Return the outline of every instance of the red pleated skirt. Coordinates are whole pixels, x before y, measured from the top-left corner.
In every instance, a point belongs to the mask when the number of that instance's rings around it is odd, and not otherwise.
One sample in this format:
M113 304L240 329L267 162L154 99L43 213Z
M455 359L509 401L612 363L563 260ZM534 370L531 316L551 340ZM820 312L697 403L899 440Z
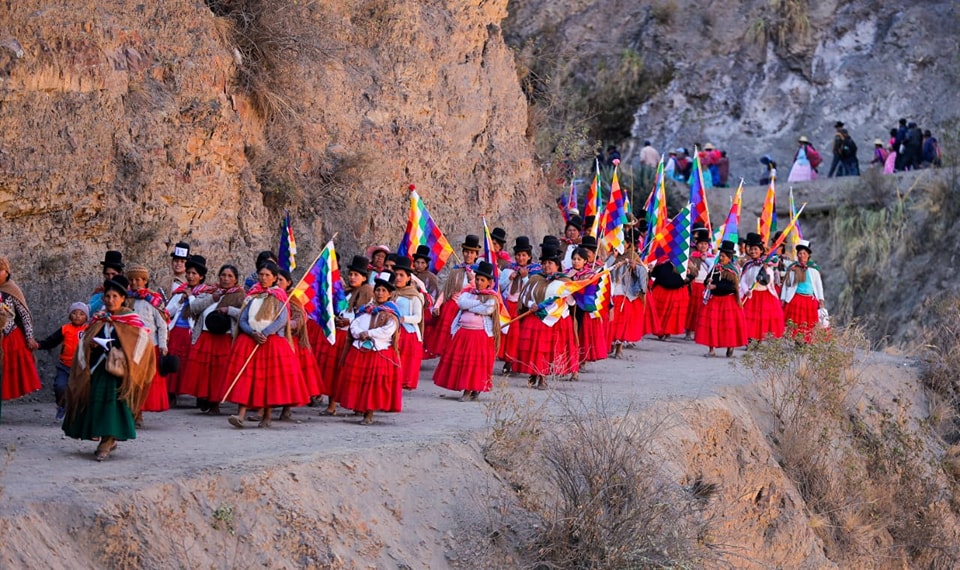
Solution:
M519 343L519 327L513 322L508 328L507 332L501 332L500 343L497 355L497 358L505 362L512 362L516 360L517 351L517 347ZM518 304L504 299L504 304L509 314L511 319L517 317ZM516 334L511 335L509 331L516 331Z
M696 330L698 320L698 316L702 310L703 306L703 297L705 289L704 283L693 281L690 285L690 292L687 315L686 330L691 332Z
M401 328L398 338L398 345L401 361L401 379L403 388L413 390L418 387L421 364L423 358L424 350L421 342L418 338L416 332L408 332L401 324Z
M202 331L196 344L192 346L188 360L180 365L185 367L180 374L180 380L179 393L191 395L198 398L210 400L217 399L222 386L228 360L230 356L233 339L231 334L215 334L208 331Z
M747 342L746 324L743 311L739 305L736 295L727 295L723 296L712 296L699 315L697 328L695 332L695 342L704 346L728 348L745 346Z
M777 338L781 337L784 332L784 314L780 300L768 291L753 291L749 299L744 303L743 310L747 328L748 339L764 340L770 334Z
M11 400L41 389L42 385L37 370L33 352L27 347L25 334L20 327L16 326L2 340L3 353L2 374L0 381L2 385L2 400Z
M579 348L580 362L589 362L602 360L607 358L609 353L611 343L608 341L606 320L603 314L595 318L588 314L584 314L581 325L579 329Z
M331 396L336 393L336 389L339 379L341 367L341 359L344 355L350 335L348 330L336 329L336 343L332 345L322 336L318 341L318 346L314 346L314 352L319 355L319 369L324 386L327 390L324 395Z
M184 327L175 327L168 333L168 354L173 355L178 357L180 361L179 371L167 375L166 378L169 393L176 394L184 393L180 391L181 389L182 377L188 366L191 347L191 329Z
M316 396L320 396L328 393L328 389L323 381L316 357L311 347L304 347L296 343L295 350L300 366L300 370L304 380L308 393L311 397ZM321 342L327 342L324 338Z
M451 326L459 310L456 302L451 300L447 300L440 307L438 317L433 320L433 325L430 330L430 335L425 337L423 343L425 352L430 355L430 358L441 356L446 345L451 340Z
M631 302L626 296L618 295L613 297L613 307L609 318L607 339L610 343L617 342L638 342L645 333L645 319L646 307L649 303L644 303L644 297L639 297Z
M302 374L298 357L288 339L275 335L270 335L265 343L258 348L244 370L244 364L257 345L251 336L241 333L234 342L223 381L222 391L226 394L226 401L254 408L271 407L288 405L295 406L306 405L310 400L310 395ZM232 390L228 387L240 375Z
M785 308L784 315L785 323L793 322L795 326L794 337L802 335L805 341L809 343L811 339L813 330L819 322L819 314L818 316L819 304L817 299L810 295L795 294Z
M320 344L321 340L325 344L329 345L323 333L322 329L313 319L307 318L306 321L307 331L307 335L309 343L317 361L318 366L320 365L323 348Z
M141 411L148 412L162 412L170 409L166 381L164 377L159 374L159 367L161 355L159 347L155 347L155 356L157 369L141 409Z
M653 288L651 294L655 304L660 323L660 328L652 332L662 335L673 335L682 334L686 331L688 305L690 298L689 292L685 286L678 289L668 289L658 286Z
M662 329L656 299L654 299L652 295L649 293L645 295L645 306L643 312L643 331L641 336L644 334L654 334Z
M422 344L423 350L423 360L428 360L439 356L432 353L427 349L426 342L428 338L432 338L436 333L436 328L438 323L437 318L433 316L431 311L424 307L423 316L424 329L423 330L423 338L424 340Z
M521 335L519 351L519 360L514 368L518 372L525 374L546 375L564 375L579 371L579 351L572 317L563 318L550 328L534 315L520 320L524 324L521 328Z
M402 392L401 363L393 347L380 351L368 351L349 346L334 399L343 407L358 412L378 411L393 412L400 412L402 408Z
M488 337L484 330L460 328L453 337L446 352L441 358L433 374L433 382L438 386L449 390L486 392L492 389L492 373L495 357L493 337Z

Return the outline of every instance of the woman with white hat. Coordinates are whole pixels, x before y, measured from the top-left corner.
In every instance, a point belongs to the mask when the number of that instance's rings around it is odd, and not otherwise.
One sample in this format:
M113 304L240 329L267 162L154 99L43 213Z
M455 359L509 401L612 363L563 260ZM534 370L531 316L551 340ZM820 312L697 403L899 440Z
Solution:
M788 177L789 182L809 181L817 179L817 168L821 161L820 155L805 135L798 138L798 147L793 160L793 164Z

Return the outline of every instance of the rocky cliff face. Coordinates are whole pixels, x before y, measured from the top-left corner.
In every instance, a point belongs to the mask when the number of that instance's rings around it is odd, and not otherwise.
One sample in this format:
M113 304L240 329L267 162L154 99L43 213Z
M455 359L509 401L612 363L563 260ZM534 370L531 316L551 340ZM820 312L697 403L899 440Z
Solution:
M960 113L955 96L960 75L957 32L960 16L955 2L895 3L788 0L749 0L730 3L663 0L648 2L569 2L561 6L538 0L513 0L504 28L509 43L518 49L532 99L538 104L553 100L543 94L557 87L565 95L559 105L568 123L581 120L595 138L637 149L644 139L650 139L659 150L709 142L729 150L732 164L731 176L756 180L757 157L769 152L784 165L792 159L798 135L806 135L829 155L834 121L843 120L859 144L861 158L868 155L873 138L883 139L901 116L916 121L942 139L944 131L954 133Z
M514 236L521 231L543 234L550 210L538 191L539 180L525 136L526 110L510 51L503 42L498 24L505 16L506 0L465 2L429 1L268 2L260 0L180 0L156 3L70 1L56 4L31 0L0 3L0 211L5 222L0 230L0 252L9 256L44 331L62 318L68 301L86 297L96 283L104 249L122 249L126 259L153 267L155 286L167 281L167 256L173 242L184 238L214 266L230 261L249 271L254 251L275 246L280 211L291 210L304 264L335 231L342 257L372 242L396 245L406 221L406 185L414 182L452 243L478 231L481 213Z

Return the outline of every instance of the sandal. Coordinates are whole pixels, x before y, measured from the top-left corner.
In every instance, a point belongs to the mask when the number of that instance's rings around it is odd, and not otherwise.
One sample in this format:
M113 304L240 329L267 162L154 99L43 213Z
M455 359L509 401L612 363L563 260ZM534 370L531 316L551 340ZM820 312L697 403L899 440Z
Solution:
M320 416L330 416L334 417L338 416L337 411L332 411L328 409L325 409L318 412L319 417Z
M278 419L280 421L293 421L292 415L292 411L288 410L284 410L281 414Z
M259 422L263 419L261 415L254 414L250 414L246 416L246 421L255 422Z
M734 353L734 348L731 347L726 349L726 354L724 355L728 358L732 357Z
M244 421L240 416L233 415L228 418L228 422L233 426L240 429L244 429Z
M269 428L272 426L271 419L270 415L264 415L263 419L258 423L258 427L261 428Z
M113 451L117 448L117 442L114 440L108 448L104 448L102 443L98 447L94 454L97 461L100 462L104 461L109 455Z

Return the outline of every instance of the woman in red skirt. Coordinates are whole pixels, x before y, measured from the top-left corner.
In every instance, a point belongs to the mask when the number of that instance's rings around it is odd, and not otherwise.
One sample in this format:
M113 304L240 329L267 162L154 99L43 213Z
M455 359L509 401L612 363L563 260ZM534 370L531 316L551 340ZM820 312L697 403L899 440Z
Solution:
M532 246L527 236L517 236L513 250L515 263L510 264L500 272L499 288L506 308L511 318L515 318L518 314L518 301L521 291L528 281L529 276L539 274L540 270L539 264L531 265L532 255ZM505 362L501 373L505 375L510 374L518 356L518 351L521 326L517 320L516 326L512 326L502 333L497 357Z
M459 311L452 324L453 338L433 374L433 380L436 385L449 390L462 391L461 400L475 401L481 392L489 391L492 387L492 375L497 345L500 339L499 304L499 295L493 288L493 265L485 261L480 261L475 274L476 288L463 292L458 299Z
M705 281L714 262L714 256L710 253L711 243L709 232L704 228L694 230L694 236L696 250L692 254L688 264L687 279L690 285L690 289L685 338L692 341L695 332L699 314L703 307L703 300L705 289Z
M719 258L708 278L706 288L710 295L698 318L698 323L694 341L709 348L708 356L716 356L715 347L726 347L726 357L731 357L735 347L747 345L746 325L739 299L739 269L734 261L735 243L724 240L719 251Z
M336 401L344 407L363 414L362 424L369 425L373 423L374 411L397 412L402 411L402 376L401 363L397 348L397 342L400 326L399 308L391 300L395 287L395 275L386 271L374 275L374 302L361 308L356 319L350 324L350 333L353 340L347 353L335 396Z
M9 261L4 257L0 257L0 309L6 312L7 319L2 332L2 369L0 379L0 400L11 400L40 389L41 383L32 351L38 348L39 344L34 337L32 317L24 295L18 286L12 281Z
M573 308L575 323L579 345L579 361L581 368L584 363L606 359L609 351L609 345L606 334L606 321L602 318L603 312L600 308L584 305L586 300L582 295L573 294L576 304ZM596 271L587 265L590 256L587 249L583 247L577 247L571 255L572 268L566 273L574 281L589 279L596 275Z
M136 428L142 427L142 412L162 412L169 409L169 402L166 381L159 371L161 356L167 354L167 343L169 315L167 313L162 295L149 289L149 271L144 265L132 265L125 271L130 285L128 303L132 300L132 308L150 332L155 347L156 371L142 406L134 415Z
M171 406L175 405L177 394L181 394L180 379L188 365L193 336L193 330L197 317L213 303L212 293L219 288L203 284L208 270L205 265L206 260L202 256L191 255L186 264L187 268L186 274L187 282L179 286L174 292L166 306L167 311L171 318L168 327L168 352L180 360L180 370L167 375L166 380Z
M577 380L579 369L579 354L577 339L569 309L575 302L572 295L565 295L559 317L551 315L541 305L545 300L559 296L561 287L569 278L560 272L561 256L559 248L552 244L543 244L540 258L543 274L531 277L520 296L520 307L535 314L516 321L522 323L518 362L515 369L530 376L528 382L530 386L544 389L548 386L545 377L549 375L571 375L571 380Z
M402 388L414 391L418 386L421 364L423 357L423 320L424 296L412 280L413 269L409 257L399 257L394 266L396 292L394 293L395 303L399 309L401 324L398 340L398 347L402 364Z
M271 408L279 406L308 404L310 397L290 335L286 292L277 285L280 268L272 262L266 262L258 271L258 283L248 291L239 320L240 333L234 342L224 378L224 399L239 404L238 414L229 418L229 423L238 428L244 428L244 418L247 408L263 408L259 427L266 428L271 426Z
M808 240L800 240L796 247L797 261L789 266L784 280L781 298L783 303L785 320L794 324L796 328L794 333L795 337L802 335L803 339L809 343L812 337L813 330L819 322L819 309L823 307L824 299L822 280L818 266L810 261L812 251Z
M635 250L633 239L628 239L624 252L616 257L614 267L611 272L612 291L612 305L608 330L608 339L613 345L613 358L622 358L622 345L640 341L647 330L646 323L650 297L647 293L648 281L648 272Z
M211 294L212 303L203 311L195 322L192 331L193 342L185 368L181 374L181 393L192 395L197 398L197 405L201 412L216 415L220 414L219 401L222 396L226 366L231 353L231 349L245 294L239 283L239 271L234 265L223 265L218 272L218 287Z
M473 285L473 270L481 248L480 238L475 235L467 235L461 247L463 259L463 263L455 265L444 283L443 289L434 306L433 314L437 322L432 335L424 340L424 346L428 353L437 356L442 355L445 346L452 338L450 333L452 322L458 311L456 299L462 290Z
M749 258L742 268L740 283L740 297L743 301L743 309L747 327L748 340L763 341L769 334L778 339L784 333L784 319L782 306L774 286L775 280L774 268L764 262L762 257L765 252L765 244L758 233L748 233L746 240L746 250Z
M323 383L316 357L313 352L308 335L307 323L312 321L308 317L301 300L291 295L294 284L292 276L288 270L280 269L276 285L287 293L289 300L289 316L290 331L300 368L311 402L317 397L329 392ZM279 421L292 421L292 404L283 406Z
M362 308L373 301L373 287L368 283L369 261L365 256L356 255L347 268L347 283L345 289L347 308L335 317L334 323L337 328L335 344L331 345L326 339L321 339L322 351L320 357L320 365L321 375L327 388L329 398L328 407L320 412L320 416L336 416L337 404L335 395L344 372L342 365L351 341L349 330L350 325Z
M661 341L672 335L684 334L686 329L688 307L690 296L685 278L676 269L673 263L664 258L659 260L657 264L651 272L651 276L653 283L650 295L655 304L660 323L660 329L653 331Z

